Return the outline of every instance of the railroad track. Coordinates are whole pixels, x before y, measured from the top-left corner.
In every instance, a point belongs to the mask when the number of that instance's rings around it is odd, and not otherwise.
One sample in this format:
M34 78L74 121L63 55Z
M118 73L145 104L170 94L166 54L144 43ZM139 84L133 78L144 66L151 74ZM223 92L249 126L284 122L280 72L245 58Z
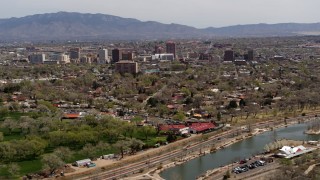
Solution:
M179 149L165 153L161 155L155 157L151 157L147 159L121 167L110 170L104 171L97 174L93 174L86 177L78 178L76 179L87 180L111 180L116 179L130 175L140 171L142 169L153 167L157 165L172 159L182 157L188 153L193 152L201 148L205 147L209 147L219 140L224 138L233 137L236 132L240 131L236 129L230 129L232 130L225 131L219 134L209 137L207 140L193 143L186 149ZM252 125L253 128L264 128L277 125L283 124L285 122L277 120L270 120L262 122L257 123ZM305 116L296 117L292 118L287 118L286 120L288 124L296 122L308 120L309 119L320 113L320 109Z

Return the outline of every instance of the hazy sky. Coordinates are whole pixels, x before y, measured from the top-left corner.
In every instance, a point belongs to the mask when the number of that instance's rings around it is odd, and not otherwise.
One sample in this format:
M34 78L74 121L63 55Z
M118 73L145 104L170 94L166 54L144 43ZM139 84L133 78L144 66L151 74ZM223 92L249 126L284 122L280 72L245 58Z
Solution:
M144 21L151 20L166 23L176 23L188 25L196 27L208 27L210 26L217 27L240 24L267 23L298 22L304 23L313 22L320 22L320 0L0 0L0 18L17 17L34 14L56 12L61 11L91 13L100 13L126 17L135 18Z

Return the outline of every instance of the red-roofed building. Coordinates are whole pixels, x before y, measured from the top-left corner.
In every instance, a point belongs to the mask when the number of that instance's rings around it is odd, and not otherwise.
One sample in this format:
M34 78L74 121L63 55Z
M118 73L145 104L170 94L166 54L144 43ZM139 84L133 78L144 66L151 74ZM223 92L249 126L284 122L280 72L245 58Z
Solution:
M159 128L160 131L165 132L171 131L177 134L185 134L189 133L189 127L188 127L184 125L160 125Z
M80 117L80 114L78 113L65 113L63 117L65 119L75 119Z
M210 123L202 123L198 122L200 123L193 123L189 126L191 134L192 133L199 133L212 130L213 129L216 127L213 123L209 122Z

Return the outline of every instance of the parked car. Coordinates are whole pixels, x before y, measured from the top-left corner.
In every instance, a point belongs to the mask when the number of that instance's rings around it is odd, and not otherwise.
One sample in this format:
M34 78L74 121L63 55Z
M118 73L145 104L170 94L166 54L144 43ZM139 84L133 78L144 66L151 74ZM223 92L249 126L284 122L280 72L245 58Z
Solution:
M86 165L88 168L93 167L97 166L95 165L97 164L90 162L92 163L87 163Z
M243 164L247 163L247 160L245 158L243 161L242 159L239 163L239 164Z
M255 163L251 163L249 166L249 169L253 169L258 167Z
M233 169L233 173L238 174L243 172L243 170L239 167L237 167Z

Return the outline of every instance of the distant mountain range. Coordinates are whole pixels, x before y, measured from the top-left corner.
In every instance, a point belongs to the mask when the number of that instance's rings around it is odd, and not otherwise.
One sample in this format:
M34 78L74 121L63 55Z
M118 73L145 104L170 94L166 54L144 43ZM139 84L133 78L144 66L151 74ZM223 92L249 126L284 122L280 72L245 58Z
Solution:
M33 15L19 18L0 19L0 40L88 40L93 40L100 39L113 40L117 39L122 40L147 39L159 39L182 38L203 38L226 37L254 37L277 36L312 35L320 35L320 23L302 24L297 23L269 24L239 25L219 28L212 28L199 29L189 26L174 24L167 24L151 21L143 22L136 19L119 17L110 15L98 14L88 14L64 12L53 13Z

